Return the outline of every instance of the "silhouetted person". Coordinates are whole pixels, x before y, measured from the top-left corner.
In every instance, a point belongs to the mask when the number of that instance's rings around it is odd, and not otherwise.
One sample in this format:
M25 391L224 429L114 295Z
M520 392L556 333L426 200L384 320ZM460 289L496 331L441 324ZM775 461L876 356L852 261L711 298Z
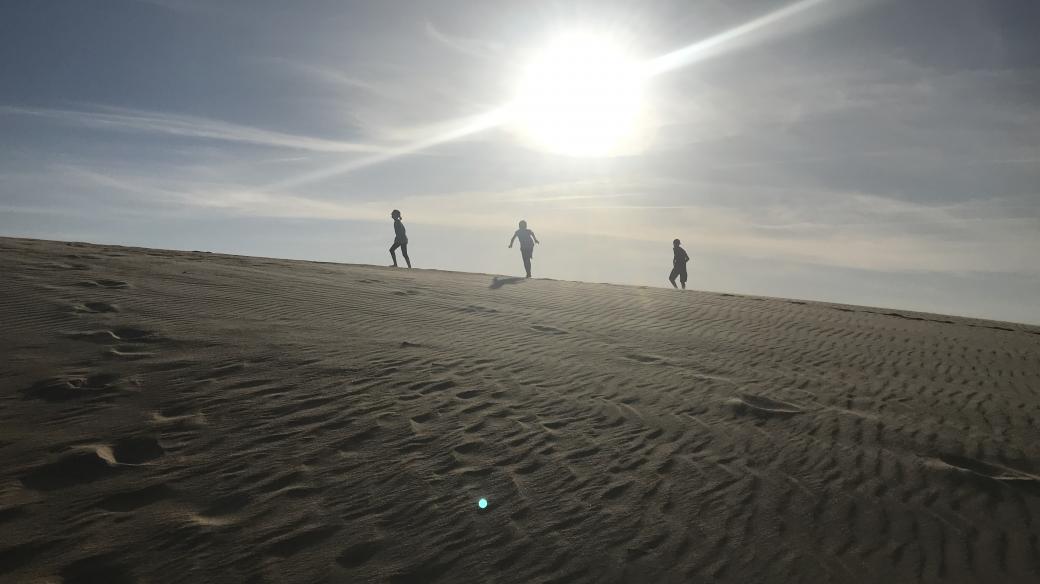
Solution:
M539 243L533 231L527 229L527 223L524 219L519 222L519 229L513 234L508 247L512 248L515 240L519 238L522 256L527 278L531 278L531 260L533 256L534 244Z
M678 238L673 241L673 268L669 276L669 280L675 289L679 287L676 284L676 278L679 278L683 289L686 289L686 283L688 278L686 265L690 258L683 248L680 246L681 242Z
M395 239L393 244L389 250L393 260L393 267L398 267L395 249L400 248L408 267L411 268L410 260L407 249L408 239L406 235L406 230L401 220L401 212L396 209L392 211L391 216L394 221Z

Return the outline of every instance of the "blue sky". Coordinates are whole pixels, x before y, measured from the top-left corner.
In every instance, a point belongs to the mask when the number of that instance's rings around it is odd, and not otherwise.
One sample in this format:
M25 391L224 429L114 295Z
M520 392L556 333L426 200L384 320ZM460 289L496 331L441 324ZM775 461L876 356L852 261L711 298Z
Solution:
M537 148L506 123L464 133L511 99L530 56L561 31L592 31L615 37L635 60L650 60L754 21L781 6L773 1L408 2L172 0L5 1L0 25L0 234L384 265L393 233L388 211L402 209L417 267L522 274L518 251L505 248L518 219L526 218L543 243L535 255L535 276L667 287L672 238L681 238L689 253L692 288L885 306L1040 323L1040 44L1032 27L1040 20L1040 4L1027 0L814 1L803 11L728 41L696 60L652 77L644 87L639 144L613 156L573 157Z

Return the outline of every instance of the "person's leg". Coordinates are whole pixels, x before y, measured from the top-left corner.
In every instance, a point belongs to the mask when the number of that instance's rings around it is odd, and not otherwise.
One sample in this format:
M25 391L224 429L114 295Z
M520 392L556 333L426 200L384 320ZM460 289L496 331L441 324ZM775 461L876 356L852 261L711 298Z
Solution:
M679 271L677 267L673 267L673 269L670 273L668 278L673 288L679 289L676 283L676 279L679 275Z
M530 249L521 248L522 257L526 273L526 277L531 278L531 260L532 254Z
M410 260L407 249L407 243L401 243L400 246L402 253L408 267L408 268L412 268Z
M389 250L391 256L393 261L393 267L398 267L397 259L396 257L395 250L401 245L395 242Z
M680 274L680 280L682 288L682 289L686 289L687 278L688 279L687 271L684 266Z

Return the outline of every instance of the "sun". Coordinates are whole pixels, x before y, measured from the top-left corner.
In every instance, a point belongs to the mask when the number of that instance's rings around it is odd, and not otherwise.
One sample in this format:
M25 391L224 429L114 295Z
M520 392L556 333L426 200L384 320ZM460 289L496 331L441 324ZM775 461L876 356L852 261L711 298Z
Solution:
M580 157L613 156L630 152L639 141L644 110L644 84L646 75L640 62L627 53L622 45L605 36L586 33L572 33L557 38L535 54L519 76L513 108L514 129L527 142L537 148L558 154Z

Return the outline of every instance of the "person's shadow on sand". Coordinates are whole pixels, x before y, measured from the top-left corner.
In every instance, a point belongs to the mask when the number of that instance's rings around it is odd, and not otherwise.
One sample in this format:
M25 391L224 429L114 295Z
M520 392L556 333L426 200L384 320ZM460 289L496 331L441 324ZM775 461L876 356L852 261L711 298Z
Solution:
M494 276L489 287L491 289L496 289L500 288L504 285L509 284L518 284L524 282L525 278L512 277L506 278L501 278Z

